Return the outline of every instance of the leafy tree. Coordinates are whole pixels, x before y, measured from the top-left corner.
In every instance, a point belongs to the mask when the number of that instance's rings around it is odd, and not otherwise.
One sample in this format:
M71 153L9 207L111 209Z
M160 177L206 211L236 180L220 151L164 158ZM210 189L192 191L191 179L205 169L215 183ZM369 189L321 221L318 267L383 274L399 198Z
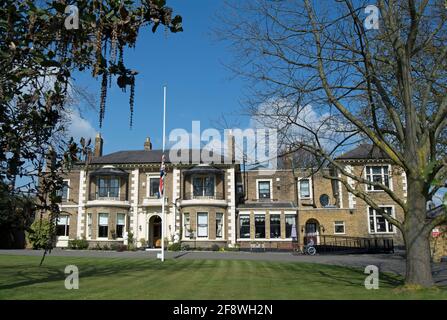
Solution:
M319 160L319 166L331 166L334 174L325 174L326 178L341 182L347 190L378 211L402 232L406 247L406 283L424 286L433 286L430 261L429 235L434 226L447 222L447 213L427 220L426 204L447 180L447 13L444 0L377 1L377 18L367 9L368 1L338 0L327 2L308 0L278 1L255 0L242 3L229 3L217 35L233 45L236 58L231 68L237 74L249 80L251 86L247 103L250 114L262 124L279 130L279 142L292 153L300 149L313 153ZM336 156L360 142L366 142L373 145L389 158L394 167L401 168L406 174L408 187L406 200L402 199L390 188L380 182L371 182L354 174L336 160ZM365 183L380 188L401 207L404 213L404 219L397 219L386 213L371 194L365 191ZM378 29L371 23L371 19L378 20Z
M28 242L32 245L33 249L37 250L40 249L46 249L50 238L54 242L55 238L52 229L52 223L48 219L42 218L44 219L39 219L34 221L29 229L26 234Z
M59 213L60 198L57 193L63 186L61 175L90 151L90 142L83 140L78 144L71 139L67 141L61 140L58 134L64 131L63 116L70 90L73 72L91 71L93 77L101 77L101 93L99 119L101 127L105 112L107 89L114 78L121 89L130 88L129 104L132 122L135 80L137 71L126 68L124 58L125 48L135 47L140 28L151 26L154 33L160 24L173 33L182 31L180 16L172 17L172 9L166 6L165 0L66 0L50 1L28 0L19 1L5 0L0 3L0 187L3 199L11 199L24 193L34 195L36 199L34 212L50 212L50 220L53 224ZM68 5L76 5L79 13L79 29L65 28L66 15L65 11ZM8 205L1 210L1 215L16 214L6 200L1 202ZM52 239L49 237L46 251L52 249Z

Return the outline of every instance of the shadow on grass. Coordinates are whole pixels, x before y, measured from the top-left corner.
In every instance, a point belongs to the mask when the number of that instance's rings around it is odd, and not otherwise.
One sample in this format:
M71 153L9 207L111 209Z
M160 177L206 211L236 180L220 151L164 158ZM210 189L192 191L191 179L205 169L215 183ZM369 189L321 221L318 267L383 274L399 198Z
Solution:
M366 276L361 269L354 267L333 266L309 263L298 263L276 262L269 263L253 261L235 260L227 260L223 264L222 260L168 260L163 263L157 260L95 258L59 259L61 258L46 260L43 267L37 267L33 261L24 263L23 259L18 259L17 264L0 264L2 272L2 283L0 283L0 290L15 289L57 281L62 281L68 276L64 272L65 266L71 264L79 266L80 278L87 278L134 275L143 272L148 274L157 273L171 273L182 272L189 273L209 271L226 272L236 266L242 274L247 271L256 272L262 271L262 268L269 268L274 272L280 270L281 272L271 278L274 282L292 275L301 281L324 284L330 286L342 286L357 287L362 284ZM380 277L380 285L395 287L403 284L403 280L396 276L381 272ZM5 279L13 281L12 283L4 283ZM265 279L271 277L265 275Z

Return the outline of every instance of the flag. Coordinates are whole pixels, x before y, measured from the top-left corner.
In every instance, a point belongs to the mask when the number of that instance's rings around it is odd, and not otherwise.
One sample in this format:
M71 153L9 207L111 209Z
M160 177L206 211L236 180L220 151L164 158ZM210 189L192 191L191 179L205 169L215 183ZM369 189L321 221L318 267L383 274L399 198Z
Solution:
M159 190L159 198L163 196L164 192L164 176L166 175L165 168L165 156L163 153L161 161L160 175Z

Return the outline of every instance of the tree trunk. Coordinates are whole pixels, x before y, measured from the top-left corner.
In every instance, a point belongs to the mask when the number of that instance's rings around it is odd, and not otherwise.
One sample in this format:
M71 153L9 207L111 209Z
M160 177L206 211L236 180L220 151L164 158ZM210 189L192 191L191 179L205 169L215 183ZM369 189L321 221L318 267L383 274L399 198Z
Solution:
M434 285L431 269L431 261L429 237L431 231L423 230L426 223L426 198L424 190L424 182L419 178L414 179L408 178L408 194L407 199L408 209L408 214L405 220L403 234L405 239L406 251L406 276L405 283L411 285L418 285L424 287L430 287Z

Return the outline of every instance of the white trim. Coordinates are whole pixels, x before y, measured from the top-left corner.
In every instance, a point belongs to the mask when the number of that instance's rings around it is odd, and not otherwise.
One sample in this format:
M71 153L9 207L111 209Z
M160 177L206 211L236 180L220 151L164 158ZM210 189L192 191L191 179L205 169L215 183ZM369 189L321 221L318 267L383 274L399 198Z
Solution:
M297 182L298 194L298 198L301 200L309 200L313 198L312 185L313 183L311 175L310 177L299 177ZM302 180L309 180L309 196L307 197L301 197L300 182Z
M216 194L217 188L217 183L216 175L214 174L192 174L191 177L191 200L195 199L194 198L194 182L193 184L194 178L199 178L212 177L214 181L213 186L214 184L214 197L217 197L217 192ZM206 196L202 194L203 198L204 197ZM205 190L204 188L203 191ZM199 195L198 197L200 197Z
M343 219L343 221L339 220L335 220L333 224L334 228L334 235L345 235L346 233L346 223ZM341 232L336 232L336 230L337 222L341 222L342 223L344 232L340 233Z
M217 226L216 222L217 220L217 214L221 214L222 216L222 221L221 219L222 225L222 236L218 238L217 236L217 232L215 235L215 239L218 240L222 240L226 239L225 234L226 229L225 226L225 216L226 218L225 212L223 212L215 211L215 223L214 228L218 227Z
M116 240L123 240L124 238L124 234L126 233L127 215L128 214L124 213L117 212L116 215L115 228L115 232L117 236L118 217L118 215L123 215L124 217L123 233L123 237L116 237Z
M394 224L393 227L393 231L391 232L371 232L370 225L370 220L369 222L370 217L369 214L370 206L368 206L366 207L367 211L367 219L368 233L376 235L379 234L385 235L386 234L396 234L397 230L396 231L397 228ZM395 217L395 205L380 205L378 206L382 208L391 207L391 215L394 219ZM389 230L389 223L385 218L385 222ZM373 209L374 211L374 218L376 215L377 214L375 209ZM376 224L376 220L374 220L375 229L377 229Z
M67 197L64 201L64 199L62 199L62 202L69 202L70 200L70 179L63 179L63 182L67 181L68 182L67 193Z
M382 183L385 187L386 186L384 183L384 177L385 175L383 171L383 167L388 167L388 188L392 191L393 191L392 170L392 168L390 164L366 164L368 165L364 165L364 172L363 177L364 179L369 181L367 177L367 167L382 167L381 171ZM375 186L370 185L366 183L365 184L365 191L373 193L378 192L386 192L383 190L374 190ZM370 187L373 189L369 190L368 191L368 187ZM373 175L371 172L371 176Z
M209 212L202 211L198 211L197 213L196 211L196 235L195 239L208 240L209 238L209 234L210 234L209 230L210 226ZM204 237L205 236L199 237L198 233L199 234L198 218L199 214L206 214L207 220L207 235L208 236Z
M110 214L105 212L98 212L97 215L97 235L96 239L99 240L101 240L108 239L109 231L109 218ZM100 223L100 215L102 214L106 214L107 216L107 237L99 237L99 227L101 226Z
M272 179L256 179L256 192L257 200L262 200L259 196L259 182L269 182L270 186L270 198L272 201L273 197L273 184Z
M157 175L157 173L146 173L146 193L146 198L151 199L158 199L158 197L156 196L150 196L150 187L151 189L150 180L153 179L160 179L160 174ZM160 200L160 204L161 206L161 202Z

